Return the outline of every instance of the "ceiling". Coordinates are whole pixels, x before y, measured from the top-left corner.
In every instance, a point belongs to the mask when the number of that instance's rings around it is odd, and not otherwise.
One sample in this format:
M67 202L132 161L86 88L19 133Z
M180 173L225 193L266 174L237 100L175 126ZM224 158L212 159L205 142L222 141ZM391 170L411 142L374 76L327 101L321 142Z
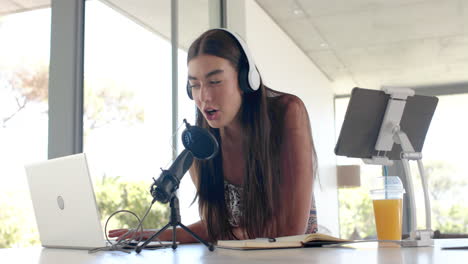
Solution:
M20 12L37 9L39 8L50 7L51 0L1 0L0 3L0 16L8 14Z
M319 0L256 0L259 4L327 76L333 83L335 94L348 94L351 88L357 86L365 88L379 88L383 85L430 87L458 84L468 86L468 0Z
M384 85L420 87L439 87L468 86L468 0L255 0L332 82L335 94L349 94L351 88L356 86L377 89ZM139 0L102 0L107 4L120 11L147 28L169 39L170 34L169 1ZM208 19L199 19L208 16L208 0L192 0L190 1L179 1L180 43L184 47L200 33L195 28L202 29L208 27ZM2 0L0 4L0 15L50 6L50 0Z

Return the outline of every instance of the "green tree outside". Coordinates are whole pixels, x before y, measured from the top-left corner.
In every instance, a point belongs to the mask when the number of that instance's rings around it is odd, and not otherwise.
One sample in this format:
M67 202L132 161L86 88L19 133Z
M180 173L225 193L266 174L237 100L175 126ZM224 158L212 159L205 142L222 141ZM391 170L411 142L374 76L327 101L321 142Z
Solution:
M442 233L457 233L468 234L468 207L460 197L463 197L468 186L468 182L462 177L457 177L457 169L452 165L445 162L437 161L430 161L425 165L429 188L429 192L432 208L432 215L433 229L438 230ZM421 182L418 178L418 184Z
M133 212L141 219L151 204L152 198L149 192L150 184L147 182L123 181L121 177L111 177L103 176L95 185L96 197L102 220L104 225L108 217L113 213L119 210L128 210ZM169 220L170 211L167 204L162 204L156 201L143 223L144 228L162 228ZM137 228L138 224L138 220L132 215L128 213L120 213L115 215L109 222L108 230L118 228Z
M105 80L97 85L93 83L91 88L85 88L84 139L92 130L109 125L116 120L129 126L140 123L144 120L144 112L142 106L133 103L134 95L132 91L110 80ZM0 129L8 129L8 124L29 106L35 104L47 104L48 94L48 64L38 64L36 68L19 68L11 69L11 74L5 75L0 75L0 88L8 92L12 107L6 112L0 114ZM25 247L39 244L39 236L34 221L34 216L30 201L24 198L30 196L25 188L18 191L11 191L0 193L0 248L7 247ZM105 176L101 179L96 181L95 187L96 199L100 210L103 223L111 213L117 210L125 209L134 212L141 218L150 204L149 184L143 182L125 181L118 177L111 177ZM166 205L155 203L143 226L150 228L159 228L167 222L169 212ZM137 219L129 214L118 214L110 222L109 228L137 228ZM18 204L18 200L24 201ZM87 82L84 86L89 86Z
M0 192L0 209L1 207L0 216L0 248L21 247L26 247L39 244L39 239L37 230L33 219L34 215L32 210L21 210L29 205L25 204L31 202L25 197L29 197L29 194L23 191L12 190L10 191ZM29 207L33 208L30 204Z
M340 189L339 192L340 228L340 236L344 238L350 238L353 233L357 231L357 235L361 238L376 237L376 232L372 200L371 200L367 190L363 188L351 188L349 189Z

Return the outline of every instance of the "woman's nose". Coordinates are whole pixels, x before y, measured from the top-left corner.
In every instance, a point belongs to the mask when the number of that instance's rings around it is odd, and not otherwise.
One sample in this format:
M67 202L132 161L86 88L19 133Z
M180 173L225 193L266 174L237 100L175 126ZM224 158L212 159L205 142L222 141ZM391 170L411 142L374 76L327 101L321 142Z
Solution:
M209 87L203 84L201 84L200 89L200 100L204 102L209 101L212 99L211 91L210 91Z

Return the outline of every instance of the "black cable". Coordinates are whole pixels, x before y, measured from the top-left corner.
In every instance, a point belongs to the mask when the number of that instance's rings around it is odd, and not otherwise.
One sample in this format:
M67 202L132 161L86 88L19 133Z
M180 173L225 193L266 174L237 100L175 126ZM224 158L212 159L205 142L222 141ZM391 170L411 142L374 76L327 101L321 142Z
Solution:
M141 220L134 212L127 210L119 210L114 212L107 218L104 229L106 241L109 243L109 246L98 248L93 249L89 250L89 253L94 253L100 251L121 251L129 253L138 246L141 241L142 243L143 234L144 230L143 226L143 222L149 213L152 207L153 203L150 203L149 207ZM120 213L128 213L136 217L138 221L138 225L136 229L129 229L128 232L121 236L124 238L120 240L116 243L113 243L109 238L107 234L107 227L109 222L111 218ZM161 241L157 238L155 239L160 243L161 247L165 247ZM127 238L125 237L130 234L133 234ZM135 238L138 233L138 239ZM137 241L135 246L134 241Z

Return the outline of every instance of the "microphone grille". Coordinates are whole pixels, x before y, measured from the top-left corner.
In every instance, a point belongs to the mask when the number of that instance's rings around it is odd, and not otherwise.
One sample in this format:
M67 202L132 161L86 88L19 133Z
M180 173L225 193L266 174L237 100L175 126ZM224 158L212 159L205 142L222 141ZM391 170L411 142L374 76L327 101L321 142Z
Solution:
M213 135L208 131L202 128L196 126L192 126L185 130L182 134L182 142L185 148L192 152L193 156L198 159L210 159L214 157L217 153L219 147L217 141Z

